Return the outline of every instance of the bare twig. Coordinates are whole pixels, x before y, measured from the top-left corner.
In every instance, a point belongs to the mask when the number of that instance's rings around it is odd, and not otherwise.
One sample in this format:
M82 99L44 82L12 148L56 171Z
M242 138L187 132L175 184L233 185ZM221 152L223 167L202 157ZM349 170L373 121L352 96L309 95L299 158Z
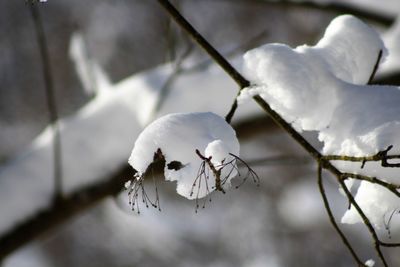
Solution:
M58 121L59 118L54 88L52 71L46 37L39 9L34 2L29 5L35 28L35 32L40 51L43 76L45 85L47 105L49 113L49 121L54 135L53 142L53 157L54 179L54 187L55 201L62 197L62 178L63 174L62 167L62 150L60 128Z
M329 201L326 194L323 183L322 174L322 168L320 163L318 163L318 173L317 171L318 184L319 190L323 200L324 205L328 215L330 221L332 225L341 238L343 243L344 243L359 266L364 266L363 262L360 259L347 239L345 235L341 230L336 222L335 218L330 207Z
M175 21L208 53L225 71L232 79L237 82L242 89L250 85L249 81L242 76L211 44L199 33L197 31L176 9L169 1L161 0L157 0L169 13ZM233 114L237 107L237 103L236 98L233 104L234 108L233 107L226 117L226 121L230 124Z
M381 60L382 54L382 50L379 50L378 56L375 64L369 79L368 82L368 84L372 84L374 78L379 66Z
M223 193L225 193L225 191L222 186L223 186L223 184L221 178L221 172L222 168L217 168L211 161L212 157L211 156L207 158L208 157L203 156L197 148L195 151L198 156L207 164L213 173L213 174L215 178L215 189L222 192Z

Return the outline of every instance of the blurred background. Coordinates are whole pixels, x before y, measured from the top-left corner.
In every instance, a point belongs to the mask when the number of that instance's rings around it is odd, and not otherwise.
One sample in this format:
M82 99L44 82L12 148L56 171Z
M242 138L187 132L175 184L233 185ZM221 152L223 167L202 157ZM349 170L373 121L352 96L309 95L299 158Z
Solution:
M143 208L140 214L130 211L127 192L97 200L53 225L43 234L0 260L2 266L121 266L274 266L354 266L353 260L328 220L316 183L316 166L303 150L281 130L276 127L255 104L240 108L234 122L241 144L241 157L249 163L262 180L260 188L249 181L238 189L233 189L226 194L212 193L212 202L195 214L195 203L175 194L175 184L158 180L158 190L161 200L162 211ZM43 24L48 46L56 105L60 117L64 195L68 197L86 186L109 180L125 165L136 138L146 124L165 113L210 110L225 115L237 91L235 84L171 21L156 1L148 0L67 0L49 0L37 5ZM49 126L49 114L39 46L29 5L24 1L0 0L0 149L0 238L45 209L58 209L51 205L53 178L52 134ZM177 0L172 1L194 26L220 51L238 67L244 51L265 43L280 42L293 46L316 43L331 20L339 14L353 13L378 30L396 56L399 41L396 20L400 7L399 0L317 1L313 2L252 0ZM371 240L363 225L341 225L363 260L376 259ZM327 191L338 222L347 207L346 200L339 194L335 181L325 174ZM398 84L400 69L394 65L385 67L377 76L378 82ZM392 266L400 266L399 249L384 250ZM400 234L382 229L380 235L393 239ZM307 133L307 137L316 147L320 147L315 133ZM389 61L399 62L397 57Z

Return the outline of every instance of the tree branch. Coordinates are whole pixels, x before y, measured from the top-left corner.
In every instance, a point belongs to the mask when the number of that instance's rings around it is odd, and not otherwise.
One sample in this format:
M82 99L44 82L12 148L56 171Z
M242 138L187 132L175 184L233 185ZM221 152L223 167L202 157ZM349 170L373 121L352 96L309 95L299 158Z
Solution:
M265 100L258 95L253 97L257 104L259 104L262 109L269 114L271 118L299 144L325 169L332 173L342 187L348 199L358 212L374 241L375 249L379 258L385 267L388 266L380 247L382 243L379 239L376 231L367 217L347 188L342 178L342 173L333 165L299 133L287 122L264 101ZM178 24L187 31L189 35L193 37L196 42L207 52L211 51L210 56L235 80L239 87L239 91L250 85L250 82L247 80L238 72L225 60L221 60L221 55L192 27L188 21L184 19L180 13L170 4L168 0L158 0L158 1ZM237 105L236 99L233 106ZM231 76L233 72L235 75ZM200 42L197 40L203 40Z
M382 50L379 50L378 56L372 72L370 76L367 84L372 84L374 78L379 66L382 56Z
M53 228L59 225L76 214L87 209L106 197L118 194L122 189L125 183L131 178L133 171L129 166L125 166L114 173L108 178L97 183L80 189L63 198L58 201L52 203L48 208L40 211L25 221L17 225L11 230L0 237L0 261L12 252L17 249Z
M17 224L14 228L0 236L0 261L17 249L30 242L54 228L60 225L74 216L88 209L103 199L107 197L115 195L124 190L124 184L131 179L133 172L132 168L126 165L103 179L99 179L99 182L80 189L66 196L60 201L49 203L48 207L35 213L35 215L27 218L22 222ZM234 127L238 135L241 139L250 139L256 134L262 132L264 133L274 131L276 127L269 118L265 117L258 117L243 121L235 125ZM258 127L248 127L255 124Z
M363 262L360 259L347 239L345 235L341 230L336 222L335 218L332 212L325 190L323 183L322 174L322 169L321 164L318 164L318 168L317 175L318 185L321 196L330 221L332 225L341 238L343 243L344 243L359 266L364 266Z

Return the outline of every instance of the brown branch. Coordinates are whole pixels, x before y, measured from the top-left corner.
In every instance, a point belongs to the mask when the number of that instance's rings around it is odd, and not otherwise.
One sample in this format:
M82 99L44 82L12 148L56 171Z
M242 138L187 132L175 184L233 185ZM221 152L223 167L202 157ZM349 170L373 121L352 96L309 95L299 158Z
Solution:
M107 196L116 195L122 190L125 183L129 180L132 175L133 171L129 166L125 166L114 173L104 180L101 180L95 184L80 189L63 198L56 202L52 202L50 206L40 211L25 221L16 225L15 227L0 237L0 261L12 252L41 235L45 233L50 229L59 225L78 213L83 211L91 207Z
M210 45L208 41L199 33L193 27L175 8L169 1L159 0L158 1L169 13L176 22L201 46L207 53L209 55L230 75L232 79L238 83L242 87L246 87L250 85L248 81L234 68L232 66L214 47Z
M332 212L325 190L323 183L322 174L322 169L321 164L318 164L318 170L317 175L318 181L318 185L321 196L330 221L332 225L342 240L342 241L348 249L356 262L360 266L364 266L363 262L360 259L354 250L352 246L348 240L345 235L341 230L336 222L335 218Z
M189 23L169 1L161 0L157 0L168 12L178 25L180 25L200 46L206 51L208 55L214 59L237 84L239 84L240 88L244 88L249 86L250 82L241 75L214 47ZM237 100L235 99L233 106L234 106L225 118L229 124L237 107Z
M215 189L218 191L220 191L225 194L226 193L224 189L222 188L221 173L222 168L217 169L211 161L212 157L211 156L207 158L208 157L203 156L197 148L195 151L195 152L200 158L202 160L208 165L210 169L213 173L215 177Z
M343 161L356 162L362 162L362 166L360 167L363 167L366 162L376 161L381 161L381 166L384 167L393 167L397 168L400 167L400 163L389 163L388 160L393 159L400 159L400 155L387 155L388 153L393 147L391 144L386 150L380 151L376 154L371 156L363 156L359 157L355 156L331 155L327 155L323 156L323 159L326 160L330 161L335 160Z
M62 151L60 127L59 128L58 118L59 118L53 80L53 77L46 37L40 12L35 2L32 2L29 6L30 8L32 19L34 23L35 32L40 53L42 66L42 70L45 88L47 106L49 113L49 124L51 127L54 135L53 142L53 157L54 179L54 199L57 200L62 197L62 178L63 174L62 167L62 157L61 155Z
M382 56L382 50L379 50L378 56L375 64L371 74L370 76L367 84L372 84L374 78L379 66Z

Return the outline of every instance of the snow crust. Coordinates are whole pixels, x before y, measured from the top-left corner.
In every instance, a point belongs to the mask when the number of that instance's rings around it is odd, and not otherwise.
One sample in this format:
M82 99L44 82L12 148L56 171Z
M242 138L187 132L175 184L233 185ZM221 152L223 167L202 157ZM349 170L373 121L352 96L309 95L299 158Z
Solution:
M153 162L154 154L160 148L166 162L164 172L166 180L173 181L177 181L177 193L190 199L201 198L214 190L215 184L215 174L206 166L205 173L210 175L207 187L205 183L201 186L192 186L199 174L199 170L203 161L196 153L196 148L205 157L212 157L211 161L217 170L222 167L223 162L228 162L235 159L229 153L239 156L239 144L234 130L222 117L210 112L203 113L176 113L167 115L158 119L145 128L136 141L130 157L129 162L134 169L138 171L140 176L145 173L149 165ZM238 174L233 166L230 168L222 168L221 177L226 177L227 181L223 184L227 189L230 185L230 180ZM176 160L182 164L182 168L176 169L172 168L168 168L168 164Z
M390 153L400 154L400 98L399 87L387 86L367 85L377 60L379 51L383 51L383 59L387 52L381 39L375 31L355 17L348 15L338 17L331 22L321 40L314 46L303 45L293 49L283 44L268 44L247 52L244 56L244 71L253 84L238 97L239 104L244 102L250 97L258 93L287 121L298 131L319 131L319 140L323 142L323 154L358 156L373 155L393 144ZM357 192L356 199L372 222L378 227L383 225L385 214L400 206L400 201L384 189L363 181ZM377 176L384 180L399 183L399 169L383 168L376 164L367 164L366 168L360 170L360 164L336 163L339 169L361 174ZM342 222L347 223L362 222L357 213L353 208L345 213Z

